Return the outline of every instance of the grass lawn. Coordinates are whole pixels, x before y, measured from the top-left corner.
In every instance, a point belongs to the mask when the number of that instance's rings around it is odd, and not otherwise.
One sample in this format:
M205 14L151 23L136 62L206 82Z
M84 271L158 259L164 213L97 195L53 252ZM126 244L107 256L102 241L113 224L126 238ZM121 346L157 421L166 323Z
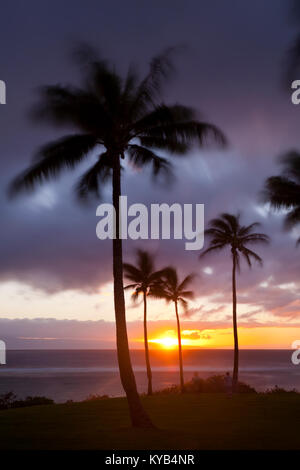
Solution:
M155 396L142 399L158 430L135 430L130 427L126 401L123 397L92 402L39 406L0 411L0 449L167 449L300 449L299 427L300 423L300 395L277 394L273 396L253 395L241 395L230 399L220 394L188 394L183 396L177 395Z

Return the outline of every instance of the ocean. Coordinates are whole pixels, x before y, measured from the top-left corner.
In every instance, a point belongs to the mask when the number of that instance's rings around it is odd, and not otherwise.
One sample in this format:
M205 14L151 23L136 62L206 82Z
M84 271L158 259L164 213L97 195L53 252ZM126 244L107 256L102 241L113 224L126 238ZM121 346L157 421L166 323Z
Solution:
M115 396L120 396L124 394L119 378L116 351L110 350L8 350L6 364L0 366L0 394L11 391L21 398L28 396L41 395L51 398L58 402L83 400L92 394ZM288 389L297 388L300 392L300 366L293 365L291 361L291 350L240 350L240 380L244 381L261 391L276 385ZM196 370L202 378L217 374L221 374L232 370L233 350L206 350L187 350L183 352L184 373L186 381L190 379ZM153 386L155 391L179 383L177 350L154 350L149 352L153 374ZM144 355L143 350L133 350L131 356L139 392L147 392L147 383Z

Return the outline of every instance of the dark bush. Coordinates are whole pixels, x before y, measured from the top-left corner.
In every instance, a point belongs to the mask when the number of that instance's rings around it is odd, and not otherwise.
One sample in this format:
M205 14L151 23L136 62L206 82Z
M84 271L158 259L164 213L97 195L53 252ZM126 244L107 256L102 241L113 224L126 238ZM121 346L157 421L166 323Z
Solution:
M18 399L16 395L12 392L7 392L7 393L0 395L0 409L18 408L22 407L42 405L47 405L54 404L53 400L46 397L40 396L34 396L36 397L29 396L24 399Z
M30 406L47 405L54 404L54 400L41 396L37 396L31 397L33 396L29 396L24 400L17 400L13 402L13 408L24 407Z
M284 388L278 387L276 384L275 387L267 389L265 392L262 393L269 395L273 395L285 393L286 394L294 394L298 395L300 393L295 389L285 390Z
M12 407L12 404L16 401L17 397L13 392L8 392L1 395L0 396L0 409L6 409Z
M99 401L102 400L107 399L110 397L107 395L102 395L92 394L90 395L82 401L85 402Z
M222 375L215 375L205 379L198 377L197 380L193 380L185 383L185 389L187 393L226 393L226 388L224 378L226 378ZM255 389L249 385L243 382L238 382L238 393L257 393ZM181 392L180 387L176 385L172 385L174 386L155 392L155 394L177 394Z

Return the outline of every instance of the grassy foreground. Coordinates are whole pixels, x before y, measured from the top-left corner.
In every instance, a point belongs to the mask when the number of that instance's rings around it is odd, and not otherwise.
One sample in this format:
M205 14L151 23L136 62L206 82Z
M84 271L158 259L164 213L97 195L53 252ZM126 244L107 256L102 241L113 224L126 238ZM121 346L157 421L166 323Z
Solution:
M135 430L130 428L126 402L124 398L107 399L98 401L69 404L49 405L0 411L0 449L300 449L299 427L300 421L300 396L287 394L265 395L241 395L230 399L222 394L189 394L184 396L176 395L155 396L143 398L144 404L159 430Z

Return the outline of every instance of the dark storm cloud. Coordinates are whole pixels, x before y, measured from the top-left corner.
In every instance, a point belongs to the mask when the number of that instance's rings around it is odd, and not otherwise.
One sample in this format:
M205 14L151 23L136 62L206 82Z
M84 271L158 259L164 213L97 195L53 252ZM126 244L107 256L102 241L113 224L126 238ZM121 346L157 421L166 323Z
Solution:
M274 157L290 147L299 147L300 110L291 104L289 94L281 87L282 60L295 32L289 22L288 2L282 0L242 2L209 0L184 2L175 0L162 2L127 1L77 1L67 2L30 0L30 2L2 1L3 22L0 33L0 77L7 83L7 105L0 106L1 210L0 280L16 279L51 291L72 288L96 290L101 283L111 279L111 247L109 241L101 242L95 236L95 205L86 210L77 206L70 192L76 176L80 171L67 175L29 199L8 202L5 192L9 179L26 166L40 144L65 133L35 126L28 120L26 113L35 98L34 89L41 84L77 82L79 75L67 55L76 40L82 39L96 44L103 55L114 60L121 71L125 71L128 63L134 59L144 71L148 58L168 45L184 44L188 47L178 59L178 74L166 91L166 101L177 101L197 107L205 118L219 125L228 136L231 146L225 153L215 150L193 151L190 160L176 162L177 179L172 188L153 186L147 173L129 173L124 180L123 189L130 202L146 203L161 202L204 203L206 220L224 211L242 212L245 224L257 220L263 223L263 228L273 239L272 246L257 250L264 256L264 268L255 267L251 272L245 266L238 280L240 301L271 310L281 316L294 311L294 304L299 298L293 289L281 289L278 285L299 282L299 256L289 235L281 231L281 217L257 213L257 196L265 178L278 170ZM230 256L214 256L198 262L197 253L185 251L183 241L149 241L142 245L157 255L160 265L174 263L180 267L180 273L199 272L207 265L215 270L211 276L202 273L194 284L198 295L216 296L219 302L230 302ZM129 259L135 247L143 244L129 241L125 244L125 258ZM258 287L265 282L273 276L266 288ZM109 201L109 187L104 197Z

